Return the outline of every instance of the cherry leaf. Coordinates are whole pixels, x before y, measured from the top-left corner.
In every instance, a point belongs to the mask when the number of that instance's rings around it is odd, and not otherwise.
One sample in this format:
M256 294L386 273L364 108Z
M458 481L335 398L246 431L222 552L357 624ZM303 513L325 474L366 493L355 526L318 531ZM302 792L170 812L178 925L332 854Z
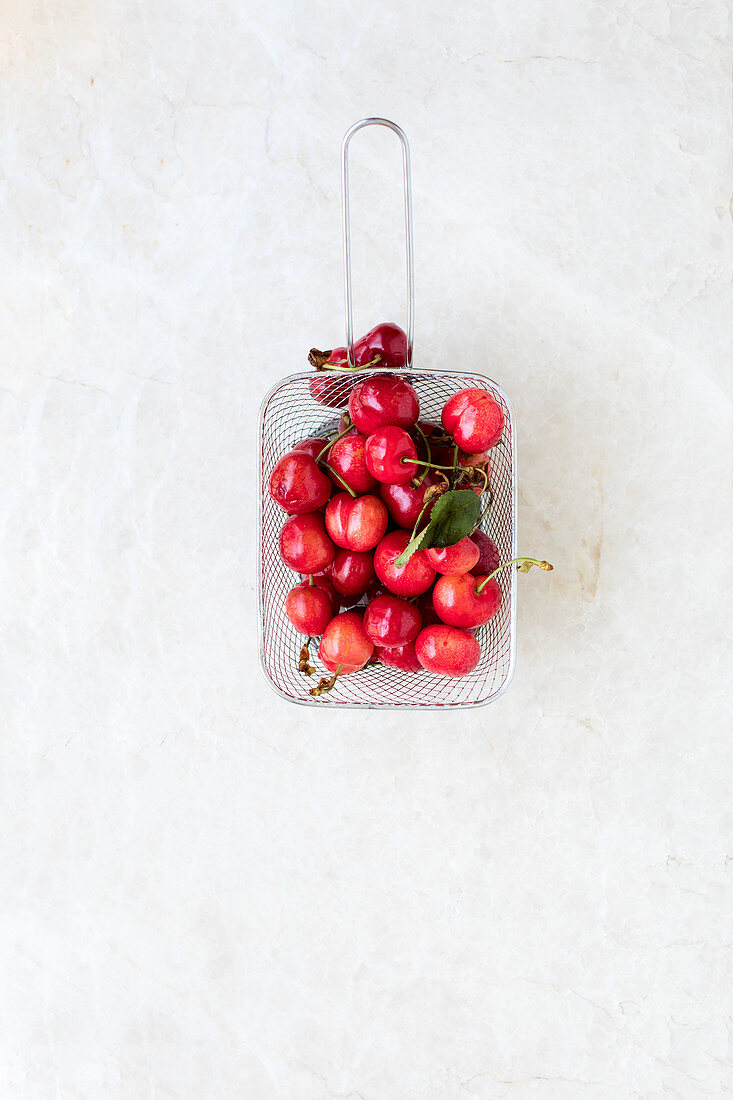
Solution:
M471 490L453 490L444 493L439 497L432 509L428 524L408 544L394 563L398 568L402 568L416 551L433 547L442 548L453 545L472 532L476 526L481 512L479 496Z

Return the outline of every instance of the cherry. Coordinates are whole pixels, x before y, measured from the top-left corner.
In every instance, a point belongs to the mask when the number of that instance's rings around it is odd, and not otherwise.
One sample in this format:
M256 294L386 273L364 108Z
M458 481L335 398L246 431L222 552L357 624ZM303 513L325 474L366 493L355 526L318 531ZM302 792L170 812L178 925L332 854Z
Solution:
M374 569L378 578L391 593L408 598L420 595L430 587L435 578L435 572L428 562L424 551L415 551L403 567L396 566L396 561L410 540L410 533L404 529L387 533L378 545L374 553Z
M408 429L415 425L419 412L419 401L414 389L407 381L385 374L378 374L366 378L356 384L349 397L349 413L356 428L366 436L380 427L393 426Z
M297 631L310 636L321 635L334 615L335 610L329 593L323 588L305 581L297 585L288 593L285 603L286 614Z
M365 551L373 549L385 534L388 522L388 511L382 500L372 495L366 495L354 499L346 491L335 495L328 503L325 513L325 524L331 539L341 548L357 551Z
M487 575L494 572L500 566L500 556L498 548L493 540L482 531L478 530L471 535L471 539L475 542L479 550L479 558L476 564L469 572L475 574Z
M402 527L412 530L420 515L425 504L425 499L429 490L434 490L436 486L441 485L445 487L445 482L436 471L429 470L420 484L415 488L408 484L381 484L379 488L380 495L387 507L393 521ZM426 520L429 518L433 505L439 494L435 493L433 502L426 507L422 517Z
M472 672L478 663L481 655L481 648L479 643L468 631L445 625L432 625L423 629L418 636L415 644L416 654L423 668L432 673L455 678L459 678Z
M325 629L319 646L318 657L327 669L334 674L331 678L323 678L316 687L310 690L311 695L318 696L333 689L339 675L343 675L355 672L364 667L373 654L374 648L364 629L362 615L352 610L340 614L331 620Z
M354 360L357 365L362 366L373 363L376 358L379 365L393 369L400 369L406 367L407 355L407 338L405 333L397 324L390 322L385 322L376 326L354 344Z
M332 604L334 614L337 613L340 607L340 596L336 591L326 571L313 574L305 574L301 582L304 585L314 585L326 592ZM327 570L331 567L328 565Z
M340 409L346 408L352 383L344 383L349 376L338 370L331 371L327 368L337 367L341 368L348 367L348 361L346 348L341 347L328 352L321 352L316 349L311 349L308 358L311 365L315 367L318 372L309 382L309 389L312 397L318 402L326 407Z
M291 568L300 573L319 573L334 560L336 549L326 531L323 516L320 512L294 516L287 520L280 531L279 544L282 560Z
M477 544L467 535L456 544L443 548L430 548L425 551L428 560L437 573L447 575L457 575L469 572L479 559L479 550Z
M314 511L322 507L330 497L332 485L328 477L319 469L311 455L302 451L292 450L283 456L275 465L269 478L269 491L272 498L282 509L291 514L302 514Z
M462 450L470 454L486 451L500 441L504 426L504 416L500 405L487 391L476 388L467 388L453 395L445 404L442 414L442 424Z
M419 671L423 668L417 658L414 641L402 645L390 647L376 646L375 653L380 663L386 666L413 673Z
M363 595L374 574L373 561L373 556L371 552L360 552L338 549L335 553L329 572L331 581L337 593L346 597L353 597L355 601Z
M369 637L375 645L391 647L405 644L414 640L419 632L422 624L422 616L417 607L407 601L389 593L377 597L368 605L364 617L364 627Z
M500 586L496 580L470 574L463 574L458 576L441 576L436 583L433 593L433 602L435 609L443 622L453 627L471 628L480 626L490 621L497 613L501 604L502 596Z
M313 436L309 436L302 440L293 447L292 450L310 454L313 459L316 460L329 443L329 439Z
M327 454L328 464L336 475L333 480L340 490L346 485L355 494L366 493L378 483L367 467L365 453L366 437L355 431L351 431L334 442Z
M379 482L390 484L403 484L409 482L415 475L418 469L415 461L417 454L414 442L404 429L394 426L385 426L372 431L366 441L365 452L366 464L369 471Z

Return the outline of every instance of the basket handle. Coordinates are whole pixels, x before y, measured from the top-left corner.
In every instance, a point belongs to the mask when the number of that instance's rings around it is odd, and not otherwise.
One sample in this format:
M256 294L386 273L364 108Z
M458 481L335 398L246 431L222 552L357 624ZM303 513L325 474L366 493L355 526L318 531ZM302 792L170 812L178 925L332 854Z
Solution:
M380 118L365 118L352 125L344 136L341 147L342 214L346 329L346 346L349 366L354 367L354 346L350 225L348 149L351 139L358 130L371 125L384 126L396 133L402 146L403 182L404 193L407 293L407 340L406 367L410 369L412 362L414 323L414 269L412 199L409 145L404 131L394 122Z

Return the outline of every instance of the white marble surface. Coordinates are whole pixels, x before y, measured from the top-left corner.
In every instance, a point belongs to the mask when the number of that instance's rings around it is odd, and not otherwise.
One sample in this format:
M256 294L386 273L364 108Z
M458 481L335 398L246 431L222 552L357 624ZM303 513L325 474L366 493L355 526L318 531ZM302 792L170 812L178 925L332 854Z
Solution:
M360 6L216 0L11 0L2 7L2 427L1 904L0 1089L3 1097L431 1100L720 1096L731 1088L731 726L730 51L727 3L511 1ZM342 331L337 148L345 127L368 113L396 118L412 138L416 213L417 353L422 363L486 370L514 396L520 425L521 547L555 561L555 574L521 577L518 673L497 705L465 716L312 713L275 698L256 669L254 521L257 401L278 376L301 368L308 347L340 342ZM398 157L389 135L376 133L354 145L358 327L401 313Z

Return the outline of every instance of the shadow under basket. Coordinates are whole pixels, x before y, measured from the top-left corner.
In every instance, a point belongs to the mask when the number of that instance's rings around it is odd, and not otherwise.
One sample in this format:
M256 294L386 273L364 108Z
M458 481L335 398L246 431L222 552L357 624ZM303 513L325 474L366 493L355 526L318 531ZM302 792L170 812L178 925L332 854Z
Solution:
M514 670L516 642L516 570L508 567L498 575L503 599L497 616L476 632L482 650L479 663L470 675L456 679L423 672L408 673L378 664L339 678L332 692L315 698L308 693L327 672L317 659L317 642L311 643L311 660L318 672L309 677L298 671L298 657L305 638L294 630L284 611L286 594L301 578L280 560L279 532L287 517L269 496L268 483L273 466L291 447L305 437L333 432L355 383L378 371L361 371L354 377L334 372L309 372L288 376L271 389L262 402L260 421L259 567L259 635L261 667L274 691L292 702L319 707L343 707L377 709L439 709L481 706L499 697L507 689ZM480 374L414 369L388 372L409 382L419 395L421 419L438 420L447 398L466 387L485 389L501 406L506 420L502 440L490 451L490 485L495 499L481 527L497 544L502 562L516 557L516 484L514 415L508 397L498 385ZM314 379L328 381L330 401L337 407L327 408L313 398L310 387Z

